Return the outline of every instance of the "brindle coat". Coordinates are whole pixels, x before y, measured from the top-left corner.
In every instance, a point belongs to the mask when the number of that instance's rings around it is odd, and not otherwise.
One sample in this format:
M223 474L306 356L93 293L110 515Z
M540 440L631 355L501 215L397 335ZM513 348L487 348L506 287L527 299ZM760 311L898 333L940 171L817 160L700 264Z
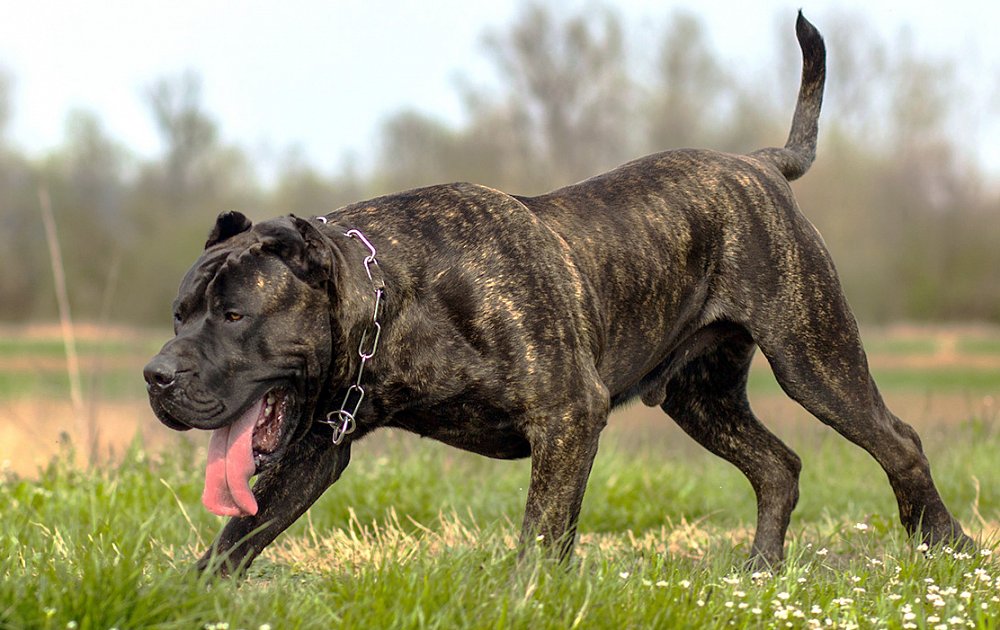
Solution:
M968 541L937 492L916 432L888 411L869 373L858 330L821 237L797 207L788 182L804 174L814 156L825 69L825 48L819 34L800 14L796 29L804 60L799 100L787 146L739 156L703 150L674 150L639 159L599 176L539 197L520 197L468 183L432 186L357 203L328 214L326 224L287 216L254 226L237 212L221 215L204 252L183 282L177 302L178 334L145 369L152 405L163 422L177 429L222 427L272 386L291 390L294 413L284 422L281 448L262 460L254 493L261 508L256 515L231 519L211 549L227 556L221 572L246 565L336 481L348 463L351 444L379 427L398 427L492 458L532 458L522 542L545 541L564 557L570 551L586 483L610 409L637 396L648 405L658 405L694 439L744 472L758 496L758 521L751 556L761 566L782 560L784 535L798 497L799 458L755 418L746 396L747 373L756 347L762 349L786 394L874 457L888 474L906 531L926 542ZM379 349L363 370L365 393L356 430L335 446L324 415L338 407L360 366L354 350L370 325L374 294L363 261L369 251L346 231L359 229L375 246L387 293ZM222 321L228 307L247 315L239 322Z

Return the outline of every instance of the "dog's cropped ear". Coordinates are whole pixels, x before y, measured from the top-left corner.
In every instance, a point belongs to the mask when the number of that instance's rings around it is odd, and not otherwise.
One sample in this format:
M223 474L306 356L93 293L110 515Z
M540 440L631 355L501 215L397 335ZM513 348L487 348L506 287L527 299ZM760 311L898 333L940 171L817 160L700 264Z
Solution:
M312 222L289 214L288 219L291 225L282 221L270 229L264 229L265 224L260 224L262 249L281 258L298 277L315 286L324 287L334 267L329 243Z
M247 231L252 228L252 223L246 216L239 212L235 211L228 211L219 214L205 244L206 249L214 245L224 241L236 235Z

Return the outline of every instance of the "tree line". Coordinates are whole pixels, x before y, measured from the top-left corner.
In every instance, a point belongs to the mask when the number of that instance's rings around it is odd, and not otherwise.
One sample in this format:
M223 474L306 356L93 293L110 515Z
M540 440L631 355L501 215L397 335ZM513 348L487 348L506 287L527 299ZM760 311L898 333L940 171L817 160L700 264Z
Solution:
M522 194L538 193L588 177L645 153L690 146L742 152L783 143L791 119L800 57L789 27L775 36L777 64L744 59L733 68L711 47L704 22L691 13L676 12L664 18L644 56L629 47L629 24L609 6L568 15L549 4L526 4L511 25L483 34L484 50L500 79L490 88L465 82L458 86L465 109L464 123L453 123L417 110L398 111L382 124L372 166L363 169L348 159L337 172L323 173L292 151L265 185L248 151L223 139L220 124L202 104L200 77L189 72L152 81L142 95L165 148L155 159L141 159L108 133L97 115L82 110L69 115L63 145L40 159L18 151L4 138L10 112L11 76L0 76L0 322L56 318L53 284L37 191L48 191L59 228L70 300L76 318L165 326L170 320L169 306L182 275L196 255L217 212L239 208L257 220L290 212L304 216L326 213L346 203L405 188L447 181L471 181ZM826 36L830 59L818 157L809 175L794 184L802 209L824 235L859 318L870 323L900 320L1000 320L1000 184L977 160L969 139L978 130L976 113L961 96L971 88L960 79L959 60L922 55L905 36L884 40L855 15L832 13L815 19Z

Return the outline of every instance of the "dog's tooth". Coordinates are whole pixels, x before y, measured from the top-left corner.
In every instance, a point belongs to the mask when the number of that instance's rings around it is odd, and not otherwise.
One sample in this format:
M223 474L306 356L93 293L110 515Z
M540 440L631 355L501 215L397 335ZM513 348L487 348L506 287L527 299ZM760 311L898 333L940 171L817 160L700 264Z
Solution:
M265 408L264 412L266 417L270 417L273 411L273 406L269 403Z
M266 401L269 406L274 404L275 402L275 398L274 394L268 393Z

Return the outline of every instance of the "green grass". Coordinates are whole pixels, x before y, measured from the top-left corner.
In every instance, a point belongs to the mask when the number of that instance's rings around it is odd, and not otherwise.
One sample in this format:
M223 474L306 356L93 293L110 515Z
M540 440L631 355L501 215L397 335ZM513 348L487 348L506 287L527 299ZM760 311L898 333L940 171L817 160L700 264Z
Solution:
M1000 391L1000 370L958 366L914 368L901 367L872 369L872 375L881 392L896 391L919 393L929 392L938 393L986 393ZM751 369L748 387L750 394L776 394L782 390L769 369Z
M8 333L0 336L0 400L33 397L59 398L68 399L68 376L60 361L64 355L64 347L60 338L21 337ZM83 339L77 342L79 355L92 366L100 366L101 371L94 380L85 368L84 383L88 388L92 382L100 399L124 399L144 396L141 369L148 358L154 355L169 336L169 331L151 333L135 333L131 339L109 338L102 340ZM987 393L1000 390L1000 371L987 365L960 362L931 367L877 367L872 371L881 390L887 391L960 393ZM897 337L876 330L865 335L865 345L870 357L902 359L909 357L933 357L941 348L940 332L932 329L923 336ZM1000 334L988 330L978 335L960 334L954 348L961 356L976 359L1000 357ZM779 387L768 369L753 369L750 376L750 394L780 393ZM28 358L47 360L44 368L26 369L3 361Z
M92 340L88 339L76 340L75 345L79 356L103 355L108 356L119 356L137 353L153 355L167 338L166 332L159 341L152 338L122 340L118 339ZM0 338L0 357L23 356L28 355L60 358L65 356L65 346L63 340L57 337L48 337L44 338L7 336Z
M382 432L356 446L353 462L342 479L254 565L247 583L210 583L190 572L190 565L222 523L199 506L204 452L182 444L170 459L154 460L140 448L132 449L119 466L82 471L69 467L67 453L32 480L7 476L0 485L0 625L7 628L448 628L758 628L959 626L994 628L1000 615L1000 568L993 555L949 553L937 548L929 558L911 548L901 532L889 483L867 455L825 430L792 435L788 440L804 459L801 500L790 527L787 567L773 576L753 576L738 569L745 557L756 506L748 483L724 462L678 443L686 439L674 430L628 451L617 443L613 430L598 454L581 517L578 553L568 569L531 559L518 563L512 543L517 535L529 472L527 462L499 462L462 453L437 444ZM955 513L967 526L1000 519L1000 467L995 466L1000 434L992 423L970 422L924 438L940 489Z
M109 337L105 339L80 339L76 341L77 352L81 362L81 378L88 397L95 396L99 399L122 399L142 397L144 392L141 370L146 361L155 354L169 336L169 332L141 334L135 331L128 339ZM0 336L0 400L38 397L69 400L69 379L65 366L65 348L61 338L21 336L8 332Z
M955 366L931 368L907 368L873 369L873 375L881 391L891 391L953 393L987 393L1000 391L1000 370ZM41 397L60 399L69 399L69 378L64 370L9 371L0 369L0 400L16 398ZM93 383L99 393L99 398L117 400L144 396L144 385L141 372L142 361L131 367L116 367L104 369ZM751 370L748 388L751 394L776 394L782 391L768 368ZM92 382L89 374L83 374L84 385L89 388Z
M1000 355L1000 339L993 337L970 337L960 337L956 345L956 349L959 353L973 355Z
M44 398L62 400L69 400L70 387L68 374L64 371L39 370L35 371L0 371L0 400L19 398ZM134 399L144 394L144 384L141 364L133 369L116 368L102 371L98 378L92 381L91 374L85 373L81 375L85 396L90 397L96 394L101 400Z
M785 428L782 437L802 458L801 497L789 530L786 567L775 575L754 577L740 570L753 534L756 504L749 482L731 466L704 452L667 422L636 439L613 423L603 441L584 502L575 559L567 569L532 558L518 562L515 548L530 471L528 462L498 462L386 431L355 446L353 462L340 481L254 564L246 584L209 582L189 569L223 523L200 507L205 452L182 440L168 460L134 447L119 465L81 471L69 466L70 452L30 479L0 474L0 628L396 628L873 628L1000 627L1000 568L993 554L917 553L904 537L886 476L869 456L817 423ZM987 535L985 551L997 551L993 536L1000 518L1000 431L993 418L921 431L941 494L969 531ZM874 373L882 391L995 393L1000 390L1000 372L971 363L912 370L899 364ZM81 344L81 357L108 357L107 370L94 381L101 400L142 396L141 365L165 337L133 344L118 340ZM68 398L65 371L0 369L0 400L29 396ZM48 360L62 356L61 341L0 338L0 360L33 356ZM936 339L876 339L868 344L871 353L895 358L934 353ZM973 357L1000 355L1000 339L959 337L956 351ZM751 372L751 394L780 391L767 370Z
M1000 369L981 369L957 367L940 367L938 368L918 368L872 369L873 375L881 390L913 390L943 392L984 392L1000 390Z
M879 354L893 356L904 356L933 354L938 348L938 341L931 337L905 338L896 338L881 336L877 334L863 335L863 340L866 351L872 355Z

